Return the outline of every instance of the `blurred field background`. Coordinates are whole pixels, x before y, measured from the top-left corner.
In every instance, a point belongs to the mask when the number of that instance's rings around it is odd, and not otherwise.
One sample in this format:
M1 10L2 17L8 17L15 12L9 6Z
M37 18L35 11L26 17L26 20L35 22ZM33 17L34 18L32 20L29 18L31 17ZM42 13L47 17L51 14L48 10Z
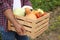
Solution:
M50 25L48 30L47 30L42 34L35 39L33 40L60 40L60 0L30 0L34 9L38 9L39 8L45 11L50 13L51 14L50 17ZM0 36L0 40L1 40L1 34ZM32 40L34 39L29 39Z
M49 29L45 31L45 32L35 39L34 40L60 40L60 0L31 0L33 8L36 9L40 8L41 9L45 11L50 13L50 24ZM30 39L32 40L34 39Z

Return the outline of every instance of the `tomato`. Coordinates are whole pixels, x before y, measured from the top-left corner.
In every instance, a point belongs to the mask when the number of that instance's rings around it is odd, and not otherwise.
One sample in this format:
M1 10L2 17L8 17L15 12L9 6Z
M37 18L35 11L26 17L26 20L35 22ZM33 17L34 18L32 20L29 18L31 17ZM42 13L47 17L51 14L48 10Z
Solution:
M41 17L41 14L37 13L35 14L37 18Z

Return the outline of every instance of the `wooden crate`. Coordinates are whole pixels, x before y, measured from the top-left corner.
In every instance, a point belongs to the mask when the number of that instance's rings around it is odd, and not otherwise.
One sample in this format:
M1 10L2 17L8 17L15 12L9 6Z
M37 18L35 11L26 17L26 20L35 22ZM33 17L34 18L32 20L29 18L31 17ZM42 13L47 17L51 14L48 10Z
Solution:
M26 31L26 35L27 35L34 39L35 38L41 34L46 30L48 29L49 23L49 16L50 14L48 12L47 14L41 17L36 20L26 19L28 18L22 17L16 17L17 21L23 25L25 27ZM16 31L15 30L15 29L13 25L13 24L10 23L10 21L8 21L8 30Z

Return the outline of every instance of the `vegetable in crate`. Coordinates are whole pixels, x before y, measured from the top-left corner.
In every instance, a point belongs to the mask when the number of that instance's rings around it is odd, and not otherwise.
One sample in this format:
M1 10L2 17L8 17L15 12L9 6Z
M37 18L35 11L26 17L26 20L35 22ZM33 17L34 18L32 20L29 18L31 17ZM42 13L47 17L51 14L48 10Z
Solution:
M31 12L32 11L28 8L26 8L25 11L26 15L30 14Z
M14 9L14 11L13 11L15 16L25 16L25 10L22 8L16 8L18 9Z
M40 9L36 9L38 10L34 10L33 12L36 16L38 18L44 15L44 11Z
M36 20L38 18L33 14L31 12L31 14L24 16L28 19Z
M41 17L45 15L46 14L43 10L39 9L31 11L30 11L28 8L26 12L25 10L26 14L26 18L36 20L36 19Z
M43 11L44 10L38 9L37 10L36 14L37 18L38 18L43 16L47 13Z
M41 14L37 11L35 11L35 14L37 18L41 17Z
M40 14L44 14L44 11L41 9L37 9L37 10Z

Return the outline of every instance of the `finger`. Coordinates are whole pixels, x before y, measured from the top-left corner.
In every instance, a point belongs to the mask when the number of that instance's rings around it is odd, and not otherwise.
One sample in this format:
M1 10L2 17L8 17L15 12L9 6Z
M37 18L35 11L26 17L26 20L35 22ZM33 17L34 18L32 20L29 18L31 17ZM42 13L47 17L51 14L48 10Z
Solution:
M18 32L17 31L18 35L22 35L21 36L23 35L22 32L22 31Z
M20 29L22 30L21 35L23 35L21 36L26 35L25 32L25 28L23 27Z
M24 35L24 31L21 27L19 34L20 32L20 35L24 36L22 35Z
M24 27L22 29L24 36L26 32L26 31Z
M16 29L16 31L18 35L22 35L22 31L21 28L19 29L20 28Z

